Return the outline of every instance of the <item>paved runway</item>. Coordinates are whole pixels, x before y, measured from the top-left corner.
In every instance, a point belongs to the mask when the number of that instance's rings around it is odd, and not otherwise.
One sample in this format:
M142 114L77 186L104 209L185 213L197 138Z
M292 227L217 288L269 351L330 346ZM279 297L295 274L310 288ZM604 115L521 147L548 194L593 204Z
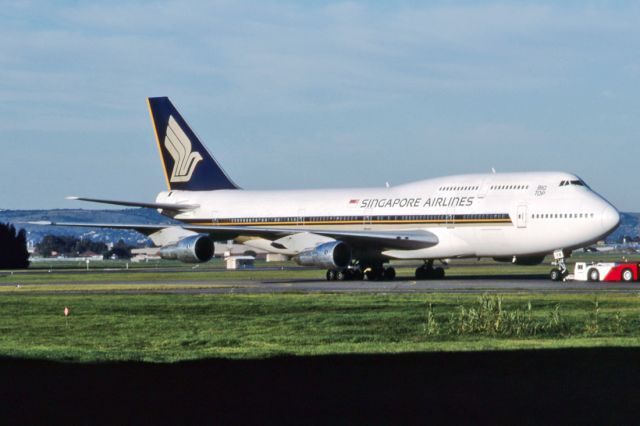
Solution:
M473 293L494 292L507 293L530 292L573 293L611 292L622 293L640 293L640 282L629 283L553 282L542 275L487 275L483 276L450 277L440 280L417 280L410 278L401 277L393 281L325 281L312 279L232 280L223 279L211 281L199 279L173 279L168 276L166 280L149 282L136 280L114 281L105 277L105 281L73 281L73 285L91 285L91 291L100 291L94 285L109 284L113 293L113 286L123 286L122 293L168 292L202 294L212 293L217 294L257 294L295 292L308 293L324 292L331 293L430 293L435 292L458 293ZM145 286L156 286L160 284L174 287L160 290L156 289L144 290ZM64 283L52 284L28 284L31 285L64 286ZM134 290L123 288L132 285L142 288ZM1 285L14 286L15 284L6 283Z
M303 280L290 281L286 280L279 280L255 282L216 282L216 287L203 289L177 289L176 292L199 293L269 293L292 292L330 292L353 293L420 293L443 292L449 293L520 292L588 293L601 292L635 293L640 292L640 283L593 283L581 282L559 283L538 277L500 277L460 278L451 278L443 280L431 281L402 280L377 282L363 281L329 282L325 281Z

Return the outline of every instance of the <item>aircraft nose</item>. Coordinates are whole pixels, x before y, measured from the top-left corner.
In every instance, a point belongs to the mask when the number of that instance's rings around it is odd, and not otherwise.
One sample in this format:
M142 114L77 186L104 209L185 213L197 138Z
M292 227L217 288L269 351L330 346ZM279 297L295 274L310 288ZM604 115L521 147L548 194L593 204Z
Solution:
M609 232L614 230L619 224L621 219L618 211L611 205L607 205L603 210L601 214L602 227L605 232Z

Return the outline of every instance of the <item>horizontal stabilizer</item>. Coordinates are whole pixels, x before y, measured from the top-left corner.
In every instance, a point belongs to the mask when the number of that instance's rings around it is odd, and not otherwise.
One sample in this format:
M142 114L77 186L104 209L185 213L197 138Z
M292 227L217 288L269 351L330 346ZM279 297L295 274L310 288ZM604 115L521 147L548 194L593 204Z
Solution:
M158 209L173 211L179 211L192 210L198 208L200 205L192 204L179 204L159 203L137 202L114 200L98 199L81 197L71 196L72 197L65 197L70 200L77 200L84 201L107 204L134 207L138 207Z

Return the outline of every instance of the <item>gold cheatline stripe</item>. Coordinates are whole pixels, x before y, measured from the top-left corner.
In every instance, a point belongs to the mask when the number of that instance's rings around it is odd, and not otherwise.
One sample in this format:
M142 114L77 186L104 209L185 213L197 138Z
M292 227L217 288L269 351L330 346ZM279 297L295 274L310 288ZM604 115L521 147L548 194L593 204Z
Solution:
M185 222L191 225L216 226L244 226L263 225L267 226L272 225L331 225L362 224L366 225L371 224L394 224L398 223L421 224L430 224L437 223L448 224L452 223L454 224L467 223L471 224L494 223L512 223L511 219L491 219L479 220L468 219L450 222L441 220L424 220L420 221L402 220L375 220L366 222L362 220L346 221L304 221L282 222L226 222L222 223L218 222Z

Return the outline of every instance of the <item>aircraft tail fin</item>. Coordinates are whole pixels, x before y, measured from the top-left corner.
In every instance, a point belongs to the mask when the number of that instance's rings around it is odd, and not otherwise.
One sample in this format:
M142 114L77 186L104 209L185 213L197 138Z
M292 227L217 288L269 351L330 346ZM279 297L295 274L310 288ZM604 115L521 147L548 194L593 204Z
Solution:
M148 98L148 104L167 184L169 190L207 190L240 189L228 176L202 143L167 97Z

